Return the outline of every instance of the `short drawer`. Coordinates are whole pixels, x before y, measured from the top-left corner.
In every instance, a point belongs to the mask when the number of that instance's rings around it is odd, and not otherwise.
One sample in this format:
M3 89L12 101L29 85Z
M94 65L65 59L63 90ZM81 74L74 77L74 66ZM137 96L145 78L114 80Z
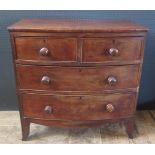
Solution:
M22 65L17 65L17 76L19 84L19 88L22 89L27 89L55 91L97 91L110 90L119 89L132 88L136 88L138 85L139 65L115 66L93 67L66 67L44 66Z
M85 62L95 62L114 61L131 61L138 60L140 59L141 49L143 38L144 37L122 37L118 38L109 38L95 39L93 38L89 39L85 39L83 40L82 55L82 60Z
M74 38L49 38L31 37L20 37L15 39L16 51L17 59L26 60L39 61L37 60L54 61L76 61L77 44L77 40Z
M77 95L73 96L69 95L67 96L63 95L59 95L27 94L21 94L20 98L22 106L24 116L27 117L42 119L51 119L72 120L98 120L111 119L115 119L123 117L127 117L133 114L135 110L135 94L111 94L103 95L105 94L93 96L94 95L85 95L79 96Z

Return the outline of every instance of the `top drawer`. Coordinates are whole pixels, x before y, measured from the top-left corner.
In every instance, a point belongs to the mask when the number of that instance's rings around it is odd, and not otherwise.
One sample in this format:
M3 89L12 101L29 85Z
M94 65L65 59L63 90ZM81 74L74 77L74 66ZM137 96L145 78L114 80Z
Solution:
M77 42L78 41L74 38L50 38L32 37L20 37L15 39L16 50L17 54L16 55L17 59L28 60L39 61L37 60L54 61L76 61Z
M83 41L82 56L82 60L85 62L94 62L113 61L131 61L140 59L141 53L141 47L143 39L143 37L125 37L113 38L109 37L111 38L104 38L100 39L100 38L95 39L95 38L84 39Z

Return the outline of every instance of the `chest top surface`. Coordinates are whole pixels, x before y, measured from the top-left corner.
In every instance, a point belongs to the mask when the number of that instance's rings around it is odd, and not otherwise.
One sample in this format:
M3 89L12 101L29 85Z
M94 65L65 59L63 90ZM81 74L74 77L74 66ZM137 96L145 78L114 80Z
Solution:
M89 20L69 19L28 19L24 19L8 27L8 30L11 31L25 31L29 32L33 31L38 32L44 31L51 32L114 32L143 32L148 31L148 29L141 25L128 21L120 20L122 21L108 20Z

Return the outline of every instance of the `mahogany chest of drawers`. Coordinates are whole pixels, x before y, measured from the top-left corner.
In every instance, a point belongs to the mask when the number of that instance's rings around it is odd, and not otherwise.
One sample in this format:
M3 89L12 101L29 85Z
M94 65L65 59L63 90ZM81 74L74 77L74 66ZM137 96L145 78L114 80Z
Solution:
M22 20L9 27L12 47L17 88L17 94L19 99L19 103L23 140L26 140L29 134L30 127L30 123L36 123L49 126L68 127L94 127L102 125L105 123L122 121L126 126L126 130L130 138L133 138L134 122L134 116L139 88L139 84L143 60L144 44L147 29L140 25L125 21L109 21L87 20L59 20L37 19L31 19L29 20Z

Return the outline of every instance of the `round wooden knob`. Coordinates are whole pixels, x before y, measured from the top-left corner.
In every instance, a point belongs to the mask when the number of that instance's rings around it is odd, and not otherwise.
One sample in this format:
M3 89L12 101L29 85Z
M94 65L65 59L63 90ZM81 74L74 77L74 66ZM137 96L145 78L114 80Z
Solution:
M108 83L111 85L113 85L117 83L117 78L113 76L109 76L107 79Z
M50 83L51 79L47 76L43 76L41 80L42 85L43 84L47 84L46 85Z
M41 48L39 52L41 54L39 55L46 56L48 55L48 49L46 47L42 47L44 48Z
M45 113L50 114L52 113L52 107L50 106L45 106L44 111Z
M119 49L111 48L109 50L109 55L113 56L117 55L119 51L117 50Z
M115 109L113 105L111 104L107 104L106 107L106 111L109 112L113 112Z

